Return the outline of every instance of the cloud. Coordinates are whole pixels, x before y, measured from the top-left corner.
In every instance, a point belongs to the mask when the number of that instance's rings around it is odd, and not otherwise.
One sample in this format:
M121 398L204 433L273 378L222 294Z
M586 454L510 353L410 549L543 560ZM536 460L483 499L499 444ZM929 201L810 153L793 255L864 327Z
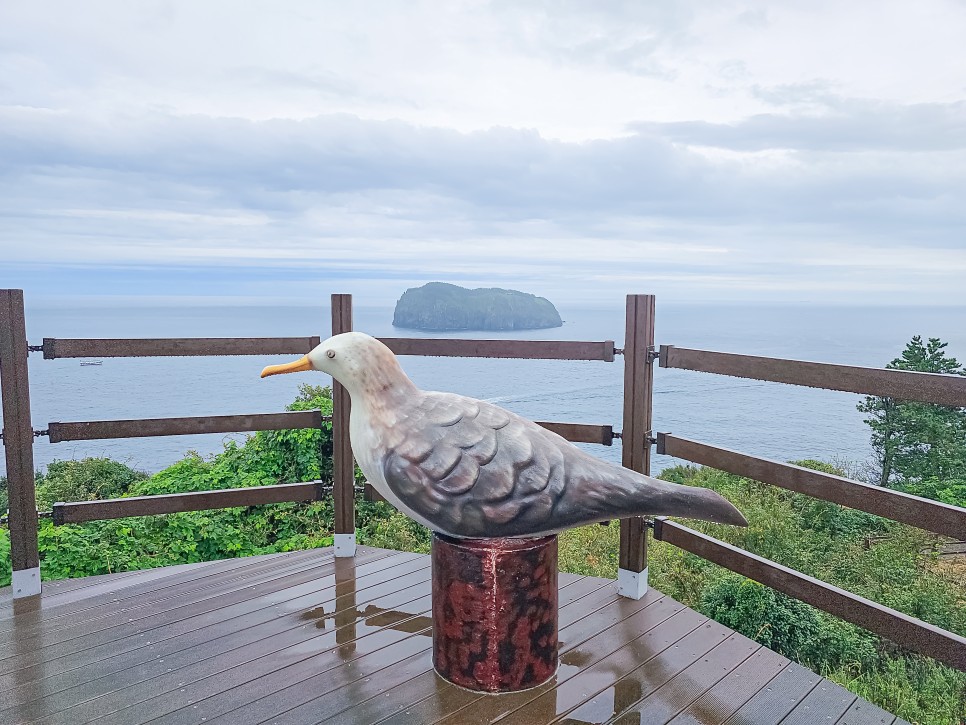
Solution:
M280 8L219 3L100 4L95 11L14 3L0 29L0 284L14 286L26 278L37 290L104 288L105 271L128 270L124 288L157 295L187 288L208 273L211 295L305 295L319 279L352 284L391 301L406 284L440 278L479 284L518 282L533 291L589 301L619 295L633 282L679 298L803 298L885 302L910 291L934 301L960 300L966 185L966 102L957 60L964 13L941 0L931 0L915 11L899 5L715 3L385 3L378 14L360 7L291 2ZM933 29L921 18L931 12L946 19Z
M632 129L661 136L679 143L744 151L775 149L850 152L873 151L938 151L966 149L966 101L906 105L863 99L844 99L821 95L799 88L785 93L758 93L776 101L784 95L783 101L806 98L812 101L820 100L825 112L819 115L758 114L736 123L724 124L699 121L657 124L651 123L631 124Z

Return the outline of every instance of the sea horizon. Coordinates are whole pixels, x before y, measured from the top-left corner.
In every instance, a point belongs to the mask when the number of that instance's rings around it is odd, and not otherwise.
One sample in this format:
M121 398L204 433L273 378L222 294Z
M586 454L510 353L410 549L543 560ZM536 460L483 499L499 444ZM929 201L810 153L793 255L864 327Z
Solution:
M657 300L656 343L795 359L881 367L898 355L913 334L944 339L950 356L966 359L966 306L910 306L716 303L663 303ZM82 367L77 360L46 361L32 354L30 364L33 427L43 429L47 422L277 412L294 398L301 383L329 384L328 377L306 374L259 381L257 371L279 357L104 359L102 365ZM676 370L655 370L654 429L783 460L811 458L867 466L872 455L868 430L855 406L864 396ZM456 392L488 400L532 419L605 424L621 429L622 365L617 363L407 357L400 361L419 387ZM47 337L202 337L327 335L330 321L329 305L215 304L109 304L78 298L69 303L38 304L27 298L27 333L32 345ZM379 336L613 340L620 348L624 334L623 308L558 305L564 326L525 331L431 333L392 327L392 305L356 305L355 328ZM35 445L35 466L42 471L52 461L105 455L152 474L181 459L190 449L206 456L219 452L227 440L243 440L243 434L50 443L40 438ZM605 460L620 462L620 447L582 446ZM654 455L651 469L656 473L681 461Z

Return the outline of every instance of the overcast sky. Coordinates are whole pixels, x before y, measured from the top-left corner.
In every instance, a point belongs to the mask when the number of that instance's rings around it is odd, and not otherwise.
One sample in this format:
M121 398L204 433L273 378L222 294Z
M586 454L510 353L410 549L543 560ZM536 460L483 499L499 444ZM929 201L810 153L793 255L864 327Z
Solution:
M357 304L391 304L406 287L437 279L472 286L508 286L546 295L560 305L618 303L627 292L654 292L664 300L966 304L966 4L962 0L757 2L342 2L297 1L68 2L4 0L0 5L0 287L23 287L33 299L63 296L213 296L236 299L307 300L339 291L357 293Z

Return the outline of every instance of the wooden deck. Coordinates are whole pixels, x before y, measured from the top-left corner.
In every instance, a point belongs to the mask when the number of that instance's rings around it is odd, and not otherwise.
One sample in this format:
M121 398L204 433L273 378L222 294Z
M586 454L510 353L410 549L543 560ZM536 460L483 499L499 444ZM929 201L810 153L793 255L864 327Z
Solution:
M639 602L619 598L612 580L560 574L561 667L554 682L525 693L484 697L443 683L432 670L429 557L360 546L356 560L334 560L331 548L47 583L41 603L12 603L7 589L0 598L0 722L85 723L315 723L551 723L755 723L868 725L903 722L843 689L653 590Z

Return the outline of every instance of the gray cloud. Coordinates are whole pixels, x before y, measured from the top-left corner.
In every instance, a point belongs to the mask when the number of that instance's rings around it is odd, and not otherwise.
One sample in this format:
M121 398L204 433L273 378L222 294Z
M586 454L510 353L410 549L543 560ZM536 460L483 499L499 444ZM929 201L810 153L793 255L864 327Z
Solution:
M266 13L225 3L102 4L99 15L62 3L54 13L19 4L0 27L0 273L43 281L37 270L52 260L75 268L233 270L252 295L296 278L286 289L306 289L297 269L378 289L379 280L418 281L437 276L484 284L523 278L583 299L641 285L679 297L886 300L912 290L930 300L957 300L966 266L961 229L966 225L966 103L956 69L934 61L960 45L955 9L940 0L926 0L950 18L947 28L917 27L908 11L898 25L870 6L766 5L762 3L499 3L445 6L432 3L386 3L378 14L348 4L337 8L297 1ZM835 60L840 49L856 50L848 64ZM820 47L811 41L818 26L828 31Z
M844 99L820 93L821 84L758 93L773 102L806 100L823 105L825 113L818 115L759 114L735 123L728 124L699 121L658 124L648 123L632 124L630 128L658 135L680 143L745 151L776 149L852 152L873 151L927 151L960 150L966 148L966 102L903 104L862 99Z

